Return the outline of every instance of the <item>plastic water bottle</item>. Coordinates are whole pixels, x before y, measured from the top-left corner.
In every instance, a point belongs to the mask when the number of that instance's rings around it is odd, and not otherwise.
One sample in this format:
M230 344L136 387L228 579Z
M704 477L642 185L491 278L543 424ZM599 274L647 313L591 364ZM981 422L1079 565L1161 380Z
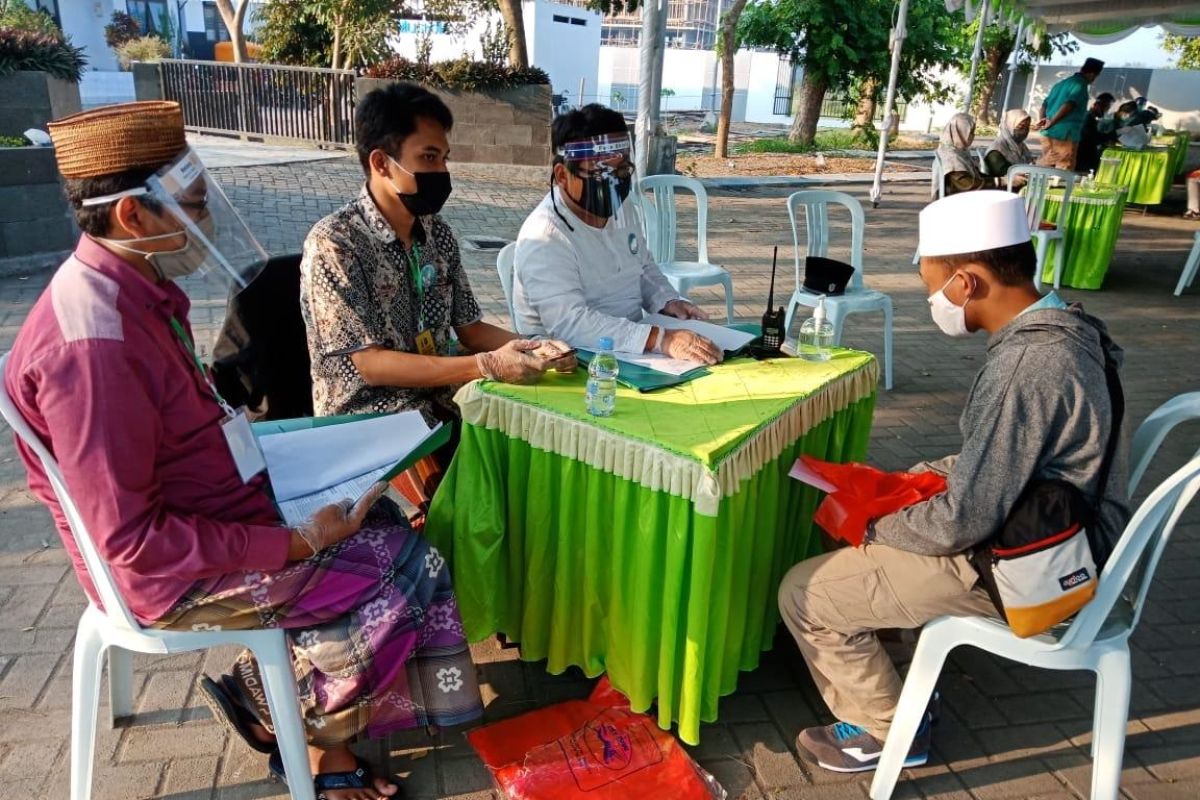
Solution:
M608 417L614 413L616 394L616 381L619 371L619 364L613 353L613 340L609 337L601 337L595 354L588 366L589 377L586 385L585 402L588 413L595 416Z
M812 316L803 323L799 331L798 355L805 360L824 362L830 360L832 353L832 346L834 335L834 326L826 320L824 304L825 296L823 294L819 299Z

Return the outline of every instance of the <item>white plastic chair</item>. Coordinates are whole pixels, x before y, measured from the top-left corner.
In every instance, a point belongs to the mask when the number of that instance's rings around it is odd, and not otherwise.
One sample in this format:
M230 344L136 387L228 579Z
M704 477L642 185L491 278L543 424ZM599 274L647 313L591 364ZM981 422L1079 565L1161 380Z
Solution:
M889 391L892 387L892 343L893 309L890 297L882 292L866 288L863 282L863 246L865 219L861 204L848 193L824 190L806 190L793 193L786 200L793 233L793 251L796 287L788 303L784 330L790 330L794 313L798 306L815 307L821 295L813 293L804 288L801 274L800 231L797 221L797 208L803 206L807 240L806 255L826 257L829 251L828 205L833 204L844 206L851 214L851 240L850 263L855 269L843 296L825 296L827 319L834 327L834 344L840 344L845 317L853 313L882 311L884 316L884 387Z
M1188 257L1174 292L1174 296L1181 296L1184 289L1190 287L1200 269L1200 230L1195 233L1195 240Z
M1027 183L1022 191L1032 238L1036 242L1037 260L1035 286L1042 283L1043 267L1051 239L1058 242L1054 260L1053 285L1056 290L1060 288L1066 252L1062 223L1068 212L1068 206L1078 175L1068 171L1032 165L1012 165L1006 175L1006 186L1011 192L1014 176L1025 175ZM1046 202L1055 177L1063 188L1057 224L1051 229L1042 230Z
M504 246L497 255L496 268L505 298L510 318L511 329L516 332L516 320L515 307L513 299L513 287L515 264L516 243L512 242Z
M707 227L708 205L707 193L700 181L689 177L670 175L657 175L644 178L639 182L639 192L643 198L648 191L652 197L641 205L645 212L648 244L659 268L674 288L685 297L691 287L720 284L725 288L726 322L732 324L734 299L731 275L727 270L709 262L707 248ZM675 247L677 235L677 213L675 203L675 192L680 190L693 192L696 202L697 230L697 261L689 262L675 260Z
M291 794L295 800L314 800L314 791L289 646L283 629L179 631L145 629L137 622L118 593L111 574L81 518L56 461L17 410L0 379L0 414L41 461L106 611L89 603L78 623L74 647L72 677L71 800L89 800L94 764L95 731L104 658L108 655L111 721L132 714L132 653L169 654L237 644L252 651L259 664ZM0 356L0 377L8 361L8 354Z
M1200 456L1195 457L1154 490L1130 520L1100 576L1096 595L1072 621L1043 635L1020 639L1002 621L981 617L941 617L927 624L922 631L870 791L871 800L887 800L891 795L948 653L958 646L969 645L1035 667L1058 670L1089 670L1098 674L1091 749L1093 764L1090 800L1115 800L1118 796L1132 678L1128 641L1140 618L1154 573L1178 518L1200 488ZM1134 436L1130 490L1131 495L1159 445L1174 426L1187 419L1200 417L1200 393L1190 393L1167 402L1148 417Z

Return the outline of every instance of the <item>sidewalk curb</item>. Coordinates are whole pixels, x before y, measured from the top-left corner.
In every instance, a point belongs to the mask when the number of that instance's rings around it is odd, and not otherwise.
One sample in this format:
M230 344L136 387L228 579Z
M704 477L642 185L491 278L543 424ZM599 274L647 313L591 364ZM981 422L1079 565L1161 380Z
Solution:
M743 189L761 187L781 188L818 186L832 184L873 184L874 177L873 173L836 173L817 176L786 176L746 177L736 176L701 178L700 182L708 189ZM903 173L885 173L882 179L882 183L911 183L930 182L931 172L905 172Z

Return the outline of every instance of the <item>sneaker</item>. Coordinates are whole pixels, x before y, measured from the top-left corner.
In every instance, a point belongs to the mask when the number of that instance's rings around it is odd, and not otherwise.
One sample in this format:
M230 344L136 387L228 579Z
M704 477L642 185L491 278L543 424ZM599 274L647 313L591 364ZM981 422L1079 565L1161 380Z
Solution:
M882 753L883 744L861 727L845 722L838 722L828 726L809 728L802 731L797 738L796 743L799 755L806 760L828 770L841 773L853 773L874 770ZM927 764L930 745L930 719L927 713L915 737L903 766L908 768Z

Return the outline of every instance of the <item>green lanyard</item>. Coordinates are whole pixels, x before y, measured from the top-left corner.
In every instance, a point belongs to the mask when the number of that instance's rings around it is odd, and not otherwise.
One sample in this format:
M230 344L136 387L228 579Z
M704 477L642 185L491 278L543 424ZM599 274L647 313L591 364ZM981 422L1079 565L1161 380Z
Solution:
M197 355L192 342L180 322L173 315L170 319L170 324L177 337L187 351L201 377L224 412L230 418L236 417L237 413L233 409L221 395L212 381L208 371Z
M422 269L420 262L421 256L419 246L414 242L408 253L408 260L410 271L417 297L418 334L425 330L424 319L424 300L425 290Z

